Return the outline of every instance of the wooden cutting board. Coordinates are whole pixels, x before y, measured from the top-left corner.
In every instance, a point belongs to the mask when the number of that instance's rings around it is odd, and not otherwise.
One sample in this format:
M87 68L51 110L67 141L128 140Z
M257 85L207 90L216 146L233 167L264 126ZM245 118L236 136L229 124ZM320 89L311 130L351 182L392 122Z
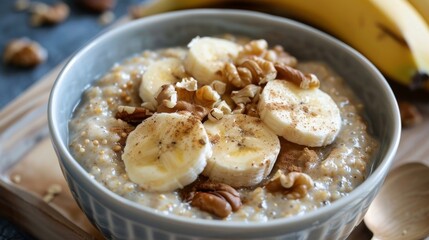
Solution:
M41 239L101 239L102 237L99 231L93 227L74 201L61 172L58 162L50 141L47 125L46 106L50 90L55 79L64 64L61 64L40 80L32 87L0 111L0 197L0 213L35 237ZM429 142L427 138L429 134L429 106L420 105L424 115L424 121L419 125L403 131L401 141L393 167L409 162L416 161L429 165ZM353 232L349 239L370 239L371 235L362 223ZM49 194L51 188L56 188L56 194ZM128 19L121 19L116 25L126 22Z

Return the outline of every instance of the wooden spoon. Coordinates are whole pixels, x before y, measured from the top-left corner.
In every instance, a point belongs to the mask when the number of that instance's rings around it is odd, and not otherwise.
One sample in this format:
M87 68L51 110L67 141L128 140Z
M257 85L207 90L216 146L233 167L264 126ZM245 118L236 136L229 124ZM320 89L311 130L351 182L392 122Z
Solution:
M408 163L397 168L390 172L385 181L380 191L370 206L364 218L365 223L374 235L373 239L387 239L391 240L402 239L407 240L418 239L422 239L429 236L429 167L420 163Z

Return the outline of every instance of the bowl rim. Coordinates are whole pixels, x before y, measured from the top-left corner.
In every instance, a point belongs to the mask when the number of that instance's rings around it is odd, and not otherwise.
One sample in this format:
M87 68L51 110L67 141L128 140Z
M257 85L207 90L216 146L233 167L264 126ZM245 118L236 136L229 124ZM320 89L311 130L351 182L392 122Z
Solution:
M401 128L398 106L392 91L384 77L373 64L353 48L321 31L297 21L264 13L245 10L215 9L198 9L196 10L185 10L165 13L139 19L101 33L75 53L71 57L61 71L53 85L48 102L48 122L51 135L51 139L59 157L60 164L71 174L76 176L85 191L90 191L95 195L103 199L103 203L106 207L115 211L126 211L127 216L137 222L148 218L158 222L162 222L179 226L191 226L196 229L204 226L204 230L217 229L242 231L252 229L256 231L268 228L284 229L285 225L298 227L318 224L321 216L328 217L343 207L359 198L360 192L369 190L374 182L383 181L390 167L399 144ZM393 137L381 163L366 180L347 195L337 200L330 205L319 208L301 215L270 220L264 222L230 221L199 219L195 219L171 214L167 215L127 199L114 193L98 182L90 177L87 171L74 159L67 146L68 139L61 139L58 122L55 111L58 110L58 100L60 96L58 89L73 64L95 45L108 39L112 36L152 23L160 21L169 21L189 15L208 16L217 15L247 18L251 17L266 21L270 21L295 27L337 45L343 50L354 56L357 61L364 65L381 87L384 94L394 115L393 124Z

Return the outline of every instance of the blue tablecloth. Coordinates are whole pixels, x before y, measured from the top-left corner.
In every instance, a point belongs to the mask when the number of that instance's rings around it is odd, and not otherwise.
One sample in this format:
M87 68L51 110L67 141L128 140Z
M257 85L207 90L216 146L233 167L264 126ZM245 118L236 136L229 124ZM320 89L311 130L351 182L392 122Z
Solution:
M0 3L0 53L3 53L5 45L11 38L27 37L37 41L48 50L48 60L44 63L33 69L24 69L13 67L0 63L0 109L2 108L23 92L53 68L60 63L106 27L99 24L98 19L99 15L83 10L73 0L64 0L70 7L71 13L68 19L59 25L46 27L31 27L29 23L30 15L27 11L19 12L15 10L15 0L2 0ZM0 215L0 240L5 239L32 239L31 237L22 232L15 226L6 219L3 219ZM142 2L142 0L117 0L117 4L114 10L115 16L121 16L127 13L128 7L132 4L136 4ZM36 0L39 2L43 2L51 4L57 2L57 0Z

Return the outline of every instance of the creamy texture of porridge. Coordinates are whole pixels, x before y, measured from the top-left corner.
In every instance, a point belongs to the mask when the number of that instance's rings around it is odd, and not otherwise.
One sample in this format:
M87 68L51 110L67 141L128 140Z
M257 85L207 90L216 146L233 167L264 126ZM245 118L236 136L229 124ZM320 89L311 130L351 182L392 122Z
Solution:
M211 90L218 90L210 79L198 79L206 77L188 70L184 63L189 56L189 48L180 47L146 51L131 57L116 65L105 75L86 90L70 122L70 148L74 156L92 177L117 194L163 213L198 218L249 221L264 221L296 215L300 215L331 203L349 193L365 179L366 168L377 148L377 141L369 135L367 126L362 116L363 107L343 80L322 63L314 62L298 62L279 47L268 48L263 40L251 41L244 39L234 39L240 47L238 54L231 59L221 60L237 66L242 66L236 58L262 59L266 62L286 65L317 76L320 83L320 89L327 93L338 108L341 117L339 133L322 133L328 136L324 140L333 138L333 142L325 146L298 145L280 136L269 142L270 146L278 144L279 153L275 154L272 169L267 166L268 172L264 170L254 173L261 180L253 181L249 179L232 187L237 190L242 206L236 206L224 195L214 194L228 206L232 205L232 211L227 212L225 216L208 211L200 204L214 204L206 202L192 203L195 190L192 186L199 185L192 182L183 189L179 188L169 191L153 191L144 185L131 180L127 171L131 171L129 165L127 170L122 157L127 138L141 121L148 121L154 111L158 89L153 90L154 99L142 101L141 83L146 80L144 76L151 65L163 63L178 64L177 69L165 69L178 83L184 78L188 80L187 88L200 88L204 86L211 86ZM206 112L199 113L206 127L236 114L245 114L251 116L255 124L265 124L259 118L258 112L264 107L257 106L268 80L257 82L250 82L255 86L259 86L257 96L246 96L251 99L242 105L236 103L242 100L231 99L231 91L238 91L248 85L227 77L225 72L217 73L227 84L225 94L221 88L219 95L221 98L205 106ZM142 102L149 116L131 120L118 117L118 106L142 107ZM197 182L205 182L208 178L214 182L222 182L217 178L206 169L203 175L201 169ZM221 109L218 103L223 100L232 113L213 111L213 108ZM218 144L212 132L208 142L202 141L205 146ZM273 183L281 175L293 184L288 187L280 181ZM178 100L170 96L164 104L177 105ZM304 88L318 88L312 85L312 78L310 82ZM194 77L199 86L190 86L192 82ZM273 78L278 78L280 73L274 74ZM156 77L163 78L163 74L159 73ZM300 92L299 84L294 83ZM228 68L222 65L222 71ZM262 71L262 75L271 73ZM252 185L243 186L248 183Z

